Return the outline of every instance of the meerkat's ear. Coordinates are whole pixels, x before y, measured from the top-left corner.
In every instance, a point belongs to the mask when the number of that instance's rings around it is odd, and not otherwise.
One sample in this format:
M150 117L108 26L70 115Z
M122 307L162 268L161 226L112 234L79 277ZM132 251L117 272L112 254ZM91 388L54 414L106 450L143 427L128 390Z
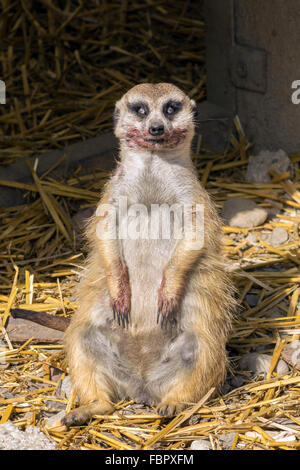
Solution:
M192 110L194 121L196 121L198 116L197 106L195 101L192 99L191 98L190 102Z
M113 114L114 128L116 128L119 118L120 114L120 101L118 101L115 105L114 111Z

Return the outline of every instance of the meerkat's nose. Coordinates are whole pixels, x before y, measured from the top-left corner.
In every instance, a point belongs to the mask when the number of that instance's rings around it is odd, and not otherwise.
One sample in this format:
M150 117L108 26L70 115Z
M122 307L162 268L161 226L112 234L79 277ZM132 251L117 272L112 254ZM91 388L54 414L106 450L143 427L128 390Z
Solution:
M161 124L153 124L149 129L149 133L153 136L160 136L164 134L164 126Z

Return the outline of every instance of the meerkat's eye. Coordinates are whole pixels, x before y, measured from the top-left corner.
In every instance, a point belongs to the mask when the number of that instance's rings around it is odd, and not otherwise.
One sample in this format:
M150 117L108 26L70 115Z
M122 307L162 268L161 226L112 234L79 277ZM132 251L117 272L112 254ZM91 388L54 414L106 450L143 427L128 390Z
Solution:
M183 104L177 101L170 101L166 103L163 108L163 112L167 117L171 117L181 110Z
M129 105L129 110L135 113L140 117L142 117L142 118L147 116L149 112L148 106L144 103L140 103L140 102L138 103L134 103Z
M139 109L138 107L137 113L144 116L145 114L146 116L146 111L144 107L140 107Z

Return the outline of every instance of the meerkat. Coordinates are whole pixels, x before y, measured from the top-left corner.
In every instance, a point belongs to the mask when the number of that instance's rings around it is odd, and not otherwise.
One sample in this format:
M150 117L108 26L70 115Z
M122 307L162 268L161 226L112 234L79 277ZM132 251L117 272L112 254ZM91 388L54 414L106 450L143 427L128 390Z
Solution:
M79 306L65 334L66 355L72 383L81 405L66 415L63 421L66 426L82 424L95 414L108 414L114 411L114 403L127 398L154 406L160 415L172 416L198 400L212 387L218 388L225 378L227 366L226 344L231 327L234 302L231 283L226 274L221 248L221 224L215 207L207 193L201 186L191 159L191 144L194 133L194 115L195 103L176 86L166 83L138 85L129 90L116 104L114 115L116 135L120 142L120 150L118 166L105 188L96 212L89 222L87 232L90 250L78 289ZM169 237L102 237L102 231L112 217L104 208L117 207L121 199L127 200L127 209L136 204L147 208L173 205L189 207L194 228L198 207L203 207L203 226L204 240L196 250L191 237L174 237L174 229ZM117 228L123 227L125 223L135 222L135 217L127 213L117 215Z

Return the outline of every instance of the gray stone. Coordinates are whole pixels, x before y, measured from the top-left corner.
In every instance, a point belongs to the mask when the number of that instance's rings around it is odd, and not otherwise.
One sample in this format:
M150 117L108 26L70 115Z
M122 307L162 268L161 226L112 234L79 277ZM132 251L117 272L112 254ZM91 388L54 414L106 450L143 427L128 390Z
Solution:
M197 414L192 415L189 419L188 422L188 423L191 427L192 426L200 422L201 420L201 415Z
M58 402L51 400L46 400L45 399L44 404L48 409L47 411L53 412L55 411L59 412L57 411L65 410L67 404Z
M70 376L66 376L61 382L60 393L68 399L70 399L72 392L72 386Z
M211 446L209 442L205 440L200 439L192 442L190 448L192 450L211 450Z
M268 232L263 231L262 233L261 231L260 237L262 241L268 244L272 243L271 242L271 240L272 232L268 231Z
M242 357L239 361L239 365L242 370L247 370L252 372L254 376L260 374L267 374L272 360L272 356L265 354L258 353L252 352L254 353L249 353ZM289 369L285 361L280 359L277 364L274 371L281 375L288 373Z
M28 426L25 431L21 431L11 422L9 421L5 423L0 425L0 450L55 450L56 444L48 439L37 427L32 426Z
M0 386L0 397L3 398L8 399L15 398L15 395L14 395L8 391L6 391L6 388Z
M256 306L258 302L259 298L258 294L247 294L245 297L245 299L248 304L251 308Z
M233 432L229 433L225 433L219 436L219 439L222 446L224 450L230 450L234 441L235 437L235 433Z
M233 227L244 228L250 228L258 226L262 224L266 221L267 217L267 211L263 208L259 207L254 201L237 197L228 199L224 204L222 211L222 216L224 219L226 224Z
M270 238L270 242L274 247L279 246L283 244L288 241L289 236L287 231L282 227L276 227L273 231Z
M65 427L61 422L61 421L66 415L66 414L65 410L63 410L53 415L49 418L47 419L46 424L46 428L55 430L54 429L58 431L62 431L66 429L66 425Z
M268 172L273 165L275 167L282 173L289 171L293 174L293 166L291 161L283 150L279 150L276 152L272 152L267 150L263 150L256 156L250 156L249 158L248 165L245 178L247 182L261 183L265 183L269 182L271 178Z
M254 234L256 233L250 232L246 238L246 240L247 240L249 244L254 245L258 243L258 240L256 235Z
M238 374L230 379L230 383L232 387L233 388L237 388L241 387L244 383L244 378Z

